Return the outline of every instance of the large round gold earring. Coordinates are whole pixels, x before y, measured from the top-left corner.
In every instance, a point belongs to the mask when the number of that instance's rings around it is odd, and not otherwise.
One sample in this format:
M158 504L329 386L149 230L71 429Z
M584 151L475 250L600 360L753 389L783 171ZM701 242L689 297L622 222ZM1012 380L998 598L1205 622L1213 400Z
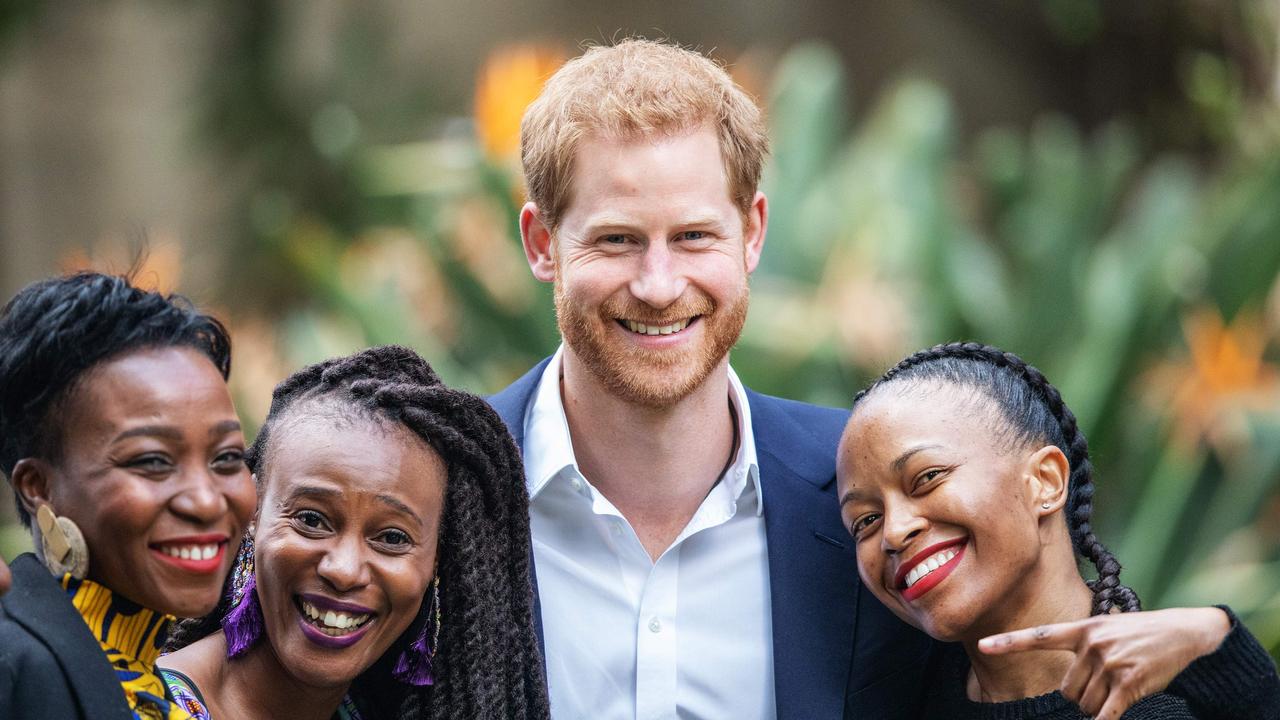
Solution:
M72 520L64 516L56 516L48 503L40 506L37 512L37 521L41 534L41 551L43 562L53 575L59 577L68 573L78 579L83 579L87 574L89 559L89 551L81 531Z

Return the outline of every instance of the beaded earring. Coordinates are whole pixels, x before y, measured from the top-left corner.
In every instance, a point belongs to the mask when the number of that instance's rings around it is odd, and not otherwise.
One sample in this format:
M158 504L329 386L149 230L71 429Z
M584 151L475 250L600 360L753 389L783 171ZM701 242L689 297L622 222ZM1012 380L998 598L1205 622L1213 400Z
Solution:
M416 686L428 686L434 683L433 661L438 646L441 621L441 610L439 594L439 575L432 581L432 589L428 607L428 619L417 639L400 654L392 673L394 678L403 683Z
M263 630L264 620L257 596L254 566L254 547L251 533L246 533L242 540L233 570L229 592L230 608L223 620L222 626L226 641L228 658L239 657L257 641Z

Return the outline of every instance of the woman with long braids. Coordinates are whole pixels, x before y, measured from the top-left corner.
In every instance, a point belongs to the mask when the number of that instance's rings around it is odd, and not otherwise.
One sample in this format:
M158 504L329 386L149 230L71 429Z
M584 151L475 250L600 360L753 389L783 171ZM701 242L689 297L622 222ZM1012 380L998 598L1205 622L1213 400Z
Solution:
M205 618L184 623L172 639L177 651L161 659L170 687L200 719L291 718L547 718L548 706L533 619L527 499L519 454L498 416L479 397L444 386L427 363L409 349L389 345L307 367L282 382L275 390L269 414L246 458L260 488L258 512L219 607Z
M857 396L838 453L838 489L843 519L855 541L860 574L868 589L903 620L952 645L939 646L925 678L925 718L972 719L1034 718L1072 720L1093 716L1113 720L1126 708L1125 718L1280 718L1280 682L1271 659L1228 610L1212 608L1141 612L1137 594L1120 582L1120 564L1092 531L1093 477L1086 439L1059 393L1039 371L1008 352L970 342L936 346L907 357ZM1097 574L1090 582L1081 577L1077 557L1087 560Z

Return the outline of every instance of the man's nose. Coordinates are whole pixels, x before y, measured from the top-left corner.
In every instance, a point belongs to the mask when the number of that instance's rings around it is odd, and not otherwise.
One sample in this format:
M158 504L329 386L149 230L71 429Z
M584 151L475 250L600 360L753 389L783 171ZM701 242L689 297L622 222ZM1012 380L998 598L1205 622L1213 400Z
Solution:
M665 308L672 304L684 293L688 283L683 271L679 258L674 255L665 240L649 242L639 260L639 265L629 287L631 294L637 299L655 308Z

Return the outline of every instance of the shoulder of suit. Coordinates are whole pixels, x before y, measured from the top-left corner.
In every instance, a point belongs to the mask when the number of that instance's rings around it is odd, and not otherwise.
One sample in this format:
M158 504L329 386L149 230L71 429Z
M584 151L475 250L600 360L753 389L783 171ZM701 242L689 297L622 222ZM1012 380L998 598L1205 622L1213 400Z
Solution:
M754 417L762 413L778 413L794 420L800 424L814 428L834 429L837 436L841 432L851 412L847 409L829 407L762 394L748 389L747 393Z

